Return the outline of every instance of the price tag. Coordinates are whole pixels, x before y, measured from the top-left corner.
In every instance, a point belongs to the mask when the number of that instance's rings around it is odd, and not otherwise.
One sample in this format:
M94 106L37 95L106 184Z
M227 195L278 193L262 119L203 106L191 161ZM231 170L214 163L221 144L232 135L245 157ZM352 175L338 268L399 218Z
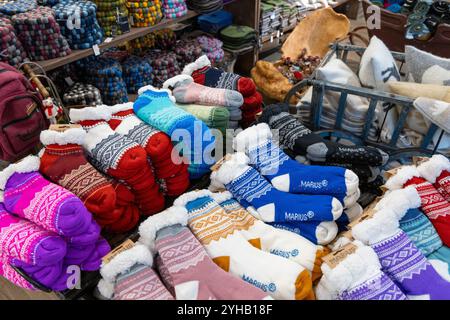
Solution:
M277 38L281 37L280 36L280 30L278 30L277 33Z
M104 42L107 43L111 42L113 39L112 37L109 37L105 39Z
M92 48L94 52L95 57L96 56L100 55L100 49L98 45L97 44L92 47Z
M115 257L120 253L130 249L134 247L135 244L134 243L132 240L128 239L120 245L114 249L108 254L104 257L102 259L103 264L107 264L108 263Z
M348 256L351 254L355 253L357 249L357 246L352 243L349 243L342 248L336 251L331 253L324 257L323 256L323 261L332 269L333 269L342 261Z
M74 83L74 81L70 78L72 77L66 77L65 79L65 83L66 82L68 86L72 86Z
M69 129L77 128L81 128L81 125L77 124L51 124L49 128L49 130L53 131L62 132L63 132Z
M274 39L273 35L271 35L270 40L270 41L272 44Z

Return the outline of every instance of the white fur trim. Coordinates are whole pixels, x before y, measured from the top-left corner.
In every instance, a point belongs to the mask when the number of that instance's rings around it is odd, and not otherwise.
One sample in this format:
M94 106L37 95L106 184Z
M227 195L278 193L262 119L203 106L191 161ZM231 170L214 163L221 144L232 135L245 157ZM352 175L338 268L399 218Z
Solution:
M356 203L355 202L352 206L346 209L344 209L344 213L345 213L349 220L349 222L352 222L361 216L363 212L363 209L360 204Z
M45 130L41 132L40 136L40 140L44 146L54 144L61 145L72 144L83 145L86 135L86 131L81 128L72 128L63 132L59 132L51 130Z
M349 238L342 236L338 238L337 239L332 245L329 245L332 251L336 251L340 249L349 243L352 242Z
M225 185L244 173L249 167L248 164L250 160L244 153L236 153L231 156L231 158L223 163L217 171L215 175L210 178L214 180L214 184L220 183Z
M362 221L352 228L352 234L354 238L362 242L362 243L370 245L376 243L392 236L399 231L399 224L395 214L391 209L386 208L376 213L371 219Z
M158 89L154 87L151 85L146 85L148 86L141 87L138 91L138 95L140 95L146 92L147 91L161 92L165 92L168 94L168 98L174 103L176 103L176 100L173 96L171 91L167 89Z
M128 250L124 251L120 253L116 256L109 262L101 265L100 273L106 282L114 283L117 276L123 273L128 270L132 267L137 264L143 264L150 267L153 265L153 257L149 249L143 245L138 243L135 246Z
M182 74L191 76L193 72L199 69L203 68L207 66L210 67L211 65L211 63L207 56L208 55L203 55L200 57L195 61L185 66L182 72Z
M182 74L173 77L167 80L163 83L163 88L169 90L169 87L176 88L179 82L182 82L188 80L190 84L191 83L195 81L193 79L191 76Z
M180 196L174 201L174 205L183 207L187 205L186 204L199 198L206 197L212 197L212 192L208 190L204 189L202 190L194 191L186 193Z
M103 140L108 138L109 136L114 134L114 132L106 122L104 122L90 129L87 134L83 145L88 152L91 152L97 145L97 144Z
M116 127L115 131L120 134L127 135L129 132L131 130L142 123L142 120L141 120L137 117L133 115L130 115L130 116L122 120L120 124Z
M97 286L99 292L103 297L107 299L111 299L113 297L114 293L114 284L103 279L100 279Z
M81 121L90 120L103 120L107 121L111 119L111 115L107 110L107 109L102 106L97 106L99 107L88 107L80 109L76 109L74 108L70 109L70 118L72 122L77 123Z
M4 190L9 178L15 173L27 173L31 172L38 171L40 166L40 161L39 157L30 155L26 157L21 161L17 163L13 163L0 172L0 190Z
M139 225L139 233L140 237L139 241L149 247L152 252L154 251L154 243L156 239L157 232L162 229L166 227L178 224L185 226L187 225L187 212L186 208L179 206L173 206L155 215L149 217Z
M241 152L246 152L259 146L265 143L272 138L272 134L269 126L265 123L260 123L260 124L250 127L244 130L237 134L237 135L233 140L233 147L236 151Z
M211 197L219 204L225 201L229 200L233 198L233 195L228 191L223 191L225 192L212 193Z
M420 174L415 166L404 166L396 172L396 174L388 179L385 185L388 189L392 190L399 189L403 188L403 185L409 180L414 177L420 177Z
M394 211L398 220L401 220L408 210L412 208L417 208L421 206L421 199L416 189L412 186L408 186L407 188L394 190L384 195L384 196L377 204L374 209L377 211L382 210L386 208Z
M212 171L210 177L210 185L208 186L208 190L210 190L212 192L217 192L226 189L224 185L218 181L217 181L216 177L217 175L215 171Z
M417 169L422 177L429 181L429 182L434 183L439 175L445 170L450 171L450 161L445 156L436 154L432 156L429 160L419 165Z
M133 102L125 102L127 103L117 104L113 106L109 106L108 108L110 112L111 115L122 111L133 110Z

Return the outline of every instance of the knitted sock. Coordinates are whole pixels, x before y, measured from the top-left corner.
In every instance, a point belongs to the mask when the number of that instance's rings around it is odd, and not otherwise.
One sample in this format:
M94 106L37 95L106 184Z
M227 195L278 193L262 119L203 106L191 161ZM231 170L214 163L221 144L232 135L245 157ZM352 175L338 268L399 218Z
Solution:
M441 246L440 248L429 255L428 254L427 258L433 266L438 273L445 279L449 280L450 281L449 277L450 273L450 249L446 246Z
M26 263L33 265L45 266L50 265L62 260L66 253L66 242L59 236L54 233L45 230L39 226L27 220L14 216L7 212L2 202L0 205L0 254L18 259Z
M111 248L108 242L102 237L101 236L95 244L94 249L91 255L90 255L84 260L83 261L80 266L81 270L86 271L95 271L99 270L102 262L102 258L108 254L111 250Z
M82 200L87 208L94 216L96 220L101 226L112 223L119 218L114 214L114 210L116 203L116 194L114 188L111 183L90 164L86 159L82 147L86 134L84 130L80 128L73 128L64 132L60 132L48 130L41 132L41 141L46 147L44 153L41 158L39 171L51 181L59 185L72 192Z
M147 155L144 149L136 143L117 133L111 129L106 121L110 119L110 114L103 108L88 107L81 109L71 109L70 114L71 120L82 125L88 132L85 139L84 147L93 163L96 168L105 173L115 178L122 180L130 186L136 197L136 201L144 215L148 215L161 211L164 207L164 198L157 185L150 167L147 160Z
M174 299L169 292L164 286L158 276L152 268L153 264L153 258L151 253L143 244L136 244L134 247L118 254L108 264L103 264L100 271L102 278L98 284L98 290L106 299L123 300L172 300Z
M173 146L169 136L145 123L134 115L132 102L113 106L107 108L111 114L111 118L108 122L115 131L123 135L142 146L146 151L149 158L154 169L156 177L165 180L168 195L178 195L184 192L189 187L189 179L182 180L178 180L179 185L175 191L170 188L174 185L169 181L180 174L186 177L187 170L187 166L177 154L173 150Z
M441 155L433 155L429 160L416 167L422 177L424 178L434 185L434 186L446 201L450 202L450 161L445 156Z
M349 208L344 209L342 214L336 221L340 231L346 230L347 229L347 225L355 220L361 216L363 212L363 208L357 203L354 204L354 205Z
M384 273L380 270L381 266L376 254L370 247L364 246L356 240L354 243L358 247L354 253L347 256L334 268L330 268L326 263L322 265L323 276L319 284L318 288L326 288L326 290L316 290L318 300L328 299L339 300L406 300L406 297L397 285Z
M450 283L442 278L436 271L419 249L415 246L404 232L399 229L399 224L395 213L386 208L377 212L373 218L363 221L352 228L352 234L354 238L370 245L377 254L383 267L383 271L396 283L409 298L414 299L429 299L433 300L446 299L450 299Z
M178 103L192 103L204 105L221 106L235 108L239 108L243 103L243 96L238 92L233 90L212 88L195 83L191 77L186 75L179 75L165 81L162 88L172 90L172 93Z
M319 135L313 133L298 120L289 114L289 106L286 104L276 104L265 107L262 115L259 119L259 122L267 122L272 129L279 129L280 142L294 151L298 154L305 155L309 159L316 162L323 162L346 163L379 166L385 164L388 160L388 155L384 152L376 148L361 146L347 146L331 141L326 140Z
M248 165L249 159L242 153L236 153L223 163L219 169L211 174L211 180L214 185L224 185L233 195L239 202L244 201L253 207L254 210L247 209L259 219L268 222L283 222L300 223L308 221L335 221L342 213L342 205L337 199L330 196L322 195L305 195L286 193L273 188L271 184L253 168Z
M311 279L308 271L298 264L286 259L260 250L252 246L238 231L222 208L209 197L202 197L189 202L186 207L173 207L161 214L152 218L160 218L155 223L147 219L140 228L140 234L146 243L152 244L156 236L156 231L165 226L176 224L185 225L187 217L192 232L215 263L225 270L260 289L265 292L260 295L260 299L267 295L271 296L276 299L303 299L314 298ZM208 290L217 295L228 286L221 285ZM180 234L181 238L186 242L189 238L185 232ZM196 283L185 284L185 291L193 287ZM212 287L217 281L210 281ZM206 255L203 251L199 259ZM200 274L208 275L208 271ZM245 284L241 282L241 286L245 288ZM195 238L191 236L191 242ZM197 250L203 247L199 246ZM237 292L240 290L231 290ZM282 274L279 270L283 270Z
M50 289L57 291L61 291L67 289L67 280L65 280L64 282L64 276L67 279L66 270L63 265L63 260L49 266L43 266L45 267L29 265L21 261L17 260L11 260L10 263L11 265L19 268L26 274L31 278L36 281L40 284Z
M175 100L168 90L158 90L150 86L146 86L139 90L139 96L133 106L135 114L143 121L160 130L170 136L174 144L181 143L181 145L178 149L183 151L183 155L187 160L189 164L189 171L193 179L198 178L210 171L209 167L216 162L211 152L213 151L215 139L208 127L204 123L185 111L175 106ZM182 138L180 143L180 135L186 133Z
M414 166L405 166L396 172L396 174L389 179L385 184L388 189L393 190L411 185L416 189L421 199L421 206L422 210L430 220L445 245L450 245L450 203L445 200L432 184L423 178L420 177L420 174Z
M244 77L215 68L211 67L211 63L206 55L203 55L194 62L185 66L183 70L183 74L192 76L195 82L209 87L226 89L239 91L244 97L252 95L256 92L256 87L252 79Z
M92 216L86 209L82 202L75 195L61 187L47 181L36 171L39 169L39 158L34 156L28 156L21 161L10 165L0 173L0 189L4 190L4 205L6 210L10 212L37 224L47 230L52 231L67 238L83 237L83 235L91 226Z
M336 198L340 201L347 207L354 205L358 199L352 195L358 191L358 177L351 171L339 167L311 166L302 165L296 161L291 159L279 148L272 141L272 134L267 124L261 122L261 124L248 128L238 134L235 138L233 142L234 149L239 152L245 152L250 159L250 163L266 178L270 181L275 188L281 191L293 193L306 194L315 194L330 195Z
M227 300L243 299L248 300L259 300L271 298L266 293L222 269L210 259L205 249L186 226L186 212L182 210L180 215L174 207L141 224L140 232L146 231L145 242L155 249L161 261L160 266L164 270L164 280L173 291L177 300L208 300L212 299Z
M2 277L6 279L13 284L19 287L29 290L33 291L36 290L32 285L15 270L10 266L9 261L5 258L0 258L0 277Z
M322 262L321 258L327 254L328 250L311 242L296 234L279 229L256 219L243 208L232 196L230 192L214 193L209 193L206 189L203 192L210 195L224 210L242 235L253 245L261 250L287 258L301 265L312 272L312 281L321 276L320 267ZM329 243L334 237L328 241Z

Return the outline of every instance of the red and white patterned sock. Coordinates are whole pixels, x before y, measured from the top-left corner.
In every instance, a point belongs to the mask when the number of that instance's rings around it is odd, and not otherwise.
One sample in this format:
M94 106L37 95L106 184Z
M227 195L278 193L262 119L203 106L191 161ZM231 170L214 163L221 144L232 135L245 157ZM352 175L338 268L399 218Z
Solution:
M415 166L404 166L393 176L385 183L386 187L391 190L400 189L411 185L411 186L415 187L421 199L421 209L431 221L443 242L446 246L450 246L450 203L446 201L433 185L425 179L421 177L419 172Z
M446 200L450 202L450 162L445 156L441 155L433 155L429 160L421 164L417 168L422 177L423 177L433 184L438 191Z

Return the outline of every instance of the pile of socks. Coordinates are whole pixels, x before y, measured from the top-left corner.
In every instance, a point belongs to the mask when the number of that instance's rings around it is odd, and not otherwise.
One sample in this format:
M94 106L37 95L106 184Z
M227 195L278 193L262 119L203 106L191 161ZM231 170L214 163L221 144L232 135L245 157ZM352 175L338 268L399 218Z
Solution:
M155 39L155 43L154 47L157 49L166 50L172 50L177 40L175 32L172 29L168 28L164 28L166 29L162 29L152 32L152 35Z
M85 155L83 146L86 141L86 132L81 128L70 128L62 132L47 130L41 132L40 139L45 148L41 156L40 171L46 178L72 192L81 199L95 220L104 230L115 233L121 233L126 232L135 227L139 219L139 211L135 203L133 194L123 185L103 175L89 163Z
M16 14L11 19L17 34L21 42L25 48L30 59L37 61L46 60L65 56L71 53L69 45L67 41L62 35L56 18L53 9L46 7L38 7L25 13Z
M69 107L71 106L78 105L92 106L101 105L102 103L101 95L99 89L93 86L93 85L77 82L64 94L63 99L64 103Z
M212 63L216 63L221 62L224 58L224 52L222 48L223 44L219 39L213 37L207 36L199 36L198 38L197 36L197 41L200 45L200 47L204 53Z
M181 17L187 14L187 6L185 2L185 0L163 0L163 6L164 16L168 19L173 19Z
M77 50L90 48L94 45L98 45L102 43L103 39L103 32L97 20L97 7L92 1L80 1L70 0L59 3L53 7L58 22L61 28L61 32L69 43L71 48Z
M220 31L220 38L222 39L224 48L232 50L239 50L250 46L254 46L256 43L256 31L252 28L247 26L239 25L232 25L225 28Z
M173 77L181 73L181 69L178 62L177 55L173 52L169 51L155 50L149 50L144 57L149 61L153 69L154 81L154 86L161 87L164 82L168 79Z
M123 77L122 68L119 62L111 58L97 58L88 63L83 66L83 71L85 75L86 82L92 84L100 90L103 102L107 104L115 104L129 101L128 100L127 89Z
M261 1L261 8L260 31L260 37L268 36L274 33L280 28L281 22L280 18L281 8L269 3L266 1Z
M243 96L243 102L240 106L241 116L239 119L233 117L232 111L230 114L230 118L229 127L236 129L239 125L239 121L244 128L255 122L256 115L262 111L262 96L256 91L256 87L252 79L240 76L236 74L223 71L212 67L210 62L207 56L202 56L194 62L186 66L183 70L183 74L192 76L196 83L213 88L217 88L226 89L238 92Z
M17 68L22 63L28 60L26 52L22 44L16 35L13 27L11 21L7 18L0 18L0 35L1 39L0 44L0 60L5 62Z
M201 121L182 109L176 106L176 101L169 90L163 89L156 89L150 85L139 89L139 97L134 103L133 108L136 116L146 123L167 134L171 139L176 148L185 159L189 165L188 169L191 179L196 179L201 177L210 171L210 166L215 163L214 154L215 139L206 124Z
M122 67L123 76L127 89L127 93L137 93L138 89L144 86L153 84L153 79L152 68L148 60L140 57L135 56L131 56L121 63Z
M102 28L104 32L105 36L114 36L122 34L122 30L120 28L117 23L118 15L128 17L127 0L93 0L97 6L97 17L98 21Z
M208 13L216 11L221 10L223 6L223 1L221 0L187 0L187 4L189 8L190 9L198 13Z
M108 106L100 106L98 107L88 107L80 109L70 109L70 117L71 121L81 125L87 132L83 146L86 153L91 162L97 170L122 182L131 190L141 214L148 216L162 210L165 205L165 199L156 180L152 169L148 161L148 151L141 145L149 142L147 135L139 135L141 131L133 138L127 134L121 134L111 128L109 122L112 116ZM131 124L137 124L133 120ZM129 130L131 126L127 126Z
M1 181L4 192L3 202L0 206L0 235L1 243L0 256L2 267L1 273L11 281L19 285L23 285L28 289L33 289L32 285L26 283L21 277L11 266L16 266L38 283L43 286L56 291L66 290L71 282L67 280L72 272L67 272L69 266L78 265L81 270L94 271L99 269L102 257L110 250L109 244L100 236L100 228L84 205L82 201L72 193L62 187L48 181L39 173L40 161L38 157L28 156L18 163L12 164L0 172Z
M212 13L201 15L198 17L197 22L200 29L208 33L216 34L222 29L232 24L233 19L233 15L231 13L224 10L220 10Z
M34 0L18 0L16 1L4 1L0 3L0 13L5 14L3 15L11 16L16 14L23 13L30 11L37 8L37 2Z
M137 38L132 40L128 42L129 48L129 53L137 55L141 55L150 48L154 48L155 44L155 39L151 32L150 34Z
M195 39L189 40L178 40L173 50L177 56L177 60L179 65L183 67L187 64L191 63L201 56L203 52L198 43Z
M218 129L225 138L226 133L226 129L229 128L230 111L226 108L219 106L208 106L192 104L177 104L178 107L186 111L205 123L210 129Z
M127 5L129 14L131 21L131 25L134 27L145 27L152 26L158 23L162 19L163 15L162 8L161 4L162 0L141 1L133 0L127 0Z

